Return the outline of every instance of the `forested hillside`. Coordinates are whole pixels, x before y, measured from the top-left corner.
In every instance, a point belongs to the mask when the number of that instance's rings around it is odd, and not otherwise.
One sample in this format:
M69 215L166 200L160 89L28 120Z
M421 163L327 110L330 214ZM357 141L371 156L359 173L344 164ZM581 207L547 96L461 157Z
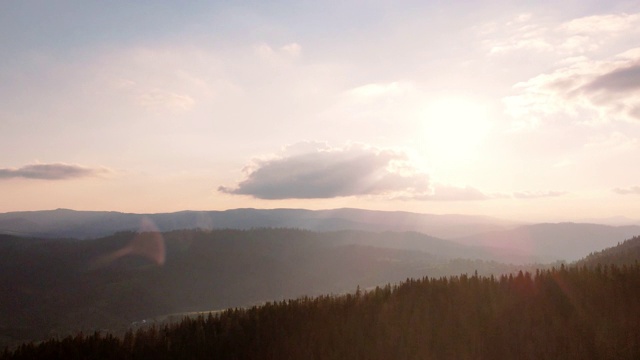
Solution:
M637 264L640 259L640 236L636 236L621 243L616 246L599 251L591 254L585 258L577 262L578 267L582 265L592 267L605 264L614 264L620 266Z
M3 236L0 240L0 336L0 346L70 334L83 330L107 329L114 332L124 332L132 322L177 313L248 306L272 300L294 298L305 295L336 294L388 283L397 283L410 277L443 276L477 271L481 274L499 274L530 268L474 259L483 256L492 256L490 249L476 249L415 233L374 233L358 231L323 233L292 229L252 229L254 230L175 231L164 233L143 233L125 232L94 240L52 239L42 240Z
M388 286L369 291L340 296L307 297L296 300L269 303L263 306L230 310L214 315L185 320L180 323L131 331L119 338L99 333L80 335L33 345L23 345L14 352L5 352L1 359L138 359L142 358L167 359L384 359L639 359L640 353L640 265L620 267L606 265L591 269L584 267L563 267L551 270L497 277L485 277L474 275L409 280L398 286Z

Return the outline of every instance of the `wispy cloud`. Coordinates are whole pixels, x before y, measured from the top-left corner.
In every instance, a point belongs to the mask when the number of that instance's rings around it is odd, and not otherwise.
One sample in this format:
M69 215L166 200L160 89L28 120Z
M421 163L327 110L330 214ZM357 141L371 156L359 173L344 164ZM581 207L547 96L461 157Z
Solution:
M513 197L517 199L533 199L542 198L557 197L562 196L567 194L567 192L561 191L525 191L521 192L517 192L513 193Z
M280 47L275 49L270 45L266 43L262 43L254 46L255 52L259 58L270 62L275 65L284 62L291 61L301 56L302 48L298 43L291 43Z
M568 192L560 191L524 191L509 193L487 193L473 187L467 186L460 187L435 183L432 187L433 191L431 194L427 194L413 197L414 200L437 201L472 201L487 200L510 199L526 200L533 199L557 197L564 196Z
M551 52L566 56L592 53L617 40L627 39L634 34L640 33L640 14L615 13L617 14L603 14L573 19L562 23L555 22L550 19L542 19L531 14L520 14L510 21L502 24L488 24L481 33L487 38L484 42L488 47L490 53L495 55L512 53L517 51L540 52Z
M613 193L614 192L621 195L629 195L631 194L640 195L640 186L631 186L633 187L623 188L617 188L613 189Z
M399 97L404 97L417 90L414 84L407 82L392 82L390 83L373 83L360 86L351 89L345 92L345 96L351 99L365 102L378 101L382 98Z
M375 129L379 126L388 126L391 133L403 128L410 123L414 123L420 115L429 99L428 94L414 82L408 81L395 81L393 82L368 83L343 91L332 106L323 112L323 118L329 121L336 121L332 119L341 119L344 127L344 122L355 123L362 127L365 123L367 125L359 131L364 132L370 129Z
M195 103L194 99L188 95L175 93L155 89L141 94L138 96L139 104L148 109L154 109L157 111L178 110L182 110L186 111L192 109Z
M468 201L489 200L498 197L498 195L494 195L486 194L475 188L467 186L461 187L437 184L433 186L433 192L430 194L418 195L412 198L416 200L433 201Z
M73 164L55 163L49 164L32 164L17 168L0 168L0 179L20 178L46 180L64 180L87 177L95 177L110 172L107 168L91 168Z
M558 115L570 116L573 120L592 124L619 121L640 121L640 98L638 94L640 79L640 50L637 43L628 40L640 36L640 13L614 13L583 17L560 22L550 18L542 18L529 14L516 16L512 21L502 24L494 23L481 33L490 54L503 55L527 53L531 56L545 58L555 63L555 69L537 75L515 85L514 89L518 94L503 99L507 113L514 118L513 130L529 130L539 127L546 120Z
M507 112L517 119L526 118L536 122L557 114L569 115L577 121L596 123L619 121L640 122L640 53L640 48L635 48L605 60L594 61L579 57L573 62L560 67L553 72L539 75L514 86L521 93L504 99Z

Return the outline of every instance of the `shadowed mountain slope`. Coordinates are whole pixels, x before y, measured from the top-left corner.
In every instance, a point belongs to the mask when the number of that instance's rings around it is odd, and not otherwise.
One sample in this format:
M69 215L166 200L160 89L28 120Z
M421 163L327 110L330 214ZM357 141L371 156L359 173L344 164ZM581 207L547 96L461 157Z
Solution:
M470 260L494 256L494 252L458 244L416 233L378 233L355 231L323 232L289 229L254 229L250 230L186 230L161 233L153 232L144 233L124 232L94 240L23 239L7 235L0 237L0 331L7 341L35 339L82 330L91 331L99 329L123 330L132 322L167 314L251 305L269 300L352 291L358 286L364 288L387 283L395 283L412 277L452 275L462 273L499 274L523 268L490 261Z
M128 331L120 338L108 333L93 332L26 345L0 355L3 360L69 358L112 359L364 359L378 360L397 359L636 359L640 356L640 264L627 267L609 267L605 270L562 266L554 269L496 277L460 275L451 277L410 279L396 286L386 286L339 296L304 297L294 300L271 302L262 305L188 317L174 323L155 324Z

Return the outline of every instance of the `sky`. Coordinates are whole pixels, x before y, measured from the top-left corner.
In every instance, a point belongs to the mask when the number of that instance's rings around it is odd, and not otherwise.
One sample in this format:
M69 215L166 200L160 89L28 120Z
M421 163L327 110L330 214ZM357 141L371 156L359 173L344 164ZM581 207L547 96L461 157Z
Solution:
M294 208L325 209L345 207L441 214L450 213L484 215L523 221L566 221L615 217L640 218L640 4L636 1L273 1L24 1L0 1L0 212L64 208L145 213L242 208Z

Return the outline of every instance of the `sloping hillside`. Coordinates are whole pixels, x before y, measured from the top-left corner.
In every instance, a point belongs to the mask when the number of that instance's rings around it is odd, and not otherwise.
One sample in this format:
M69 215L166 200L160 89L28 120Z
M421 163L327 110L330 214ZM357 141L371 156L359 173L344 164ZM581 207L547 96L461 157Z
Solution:
M322 232L288 229L254 229L250 230L187 230L162 233L142 233L126 232L95 240L33 240L7 237L0 242L0 292L10 295L0 297L0 324L5 327L0 333L15 339L34 339L79 330L120 329L135 321L172 313L252 305L269 300L351 291L358 286L365 288L381 284L394 283L413 277L449 275L477 271L481 274L513 272L518 267L487 261L453 259L466 257L472 259L495 255L483 249L467 247L416 233Z
M0 359L73 358L114 359L204 359L209 358L232 359L365 359L378 360L399 359L615 359L634 360L640 357L640 265L619 269L614 267L615 277L603 272L572 267L499 277L459 276L449 278L409 280L396 287L387 286L370 291L338 296L305 297L297 300L274 302L246 309L234 309L196 318L187 318L179 323L149 327L127 332L122 338L98 333L55 339L34 345L24 345L13 352L0 355Z
M599 265L615 265L620 266L637 264L640 260L640 236L636 236L621 243L616 246L592 253L585 258L577 262L575 265L593 267Z

